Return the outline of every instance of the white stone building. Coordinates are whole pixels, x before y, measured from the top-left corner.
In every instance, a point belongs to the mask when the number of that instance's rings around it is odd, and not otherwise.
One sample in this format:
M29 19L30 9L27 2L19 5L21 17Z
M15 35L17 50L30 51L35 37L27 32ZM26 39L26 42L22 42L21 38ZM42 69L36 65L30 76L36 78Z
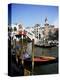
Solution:
M34 27L34 33L36 38L40 40L44 37L43 30L44 32L44 27L41 27L40 24L36 24Z

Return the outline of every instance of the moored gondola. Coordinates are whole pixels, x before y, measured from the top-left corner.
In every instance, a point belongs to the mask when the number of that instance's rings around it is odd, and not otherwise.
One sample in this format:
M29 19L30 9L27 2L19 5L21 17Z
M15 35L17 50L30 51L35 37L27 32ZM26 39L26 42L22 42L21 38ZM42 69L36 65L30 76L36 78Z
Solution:
M33 58L34 64L35 66L42 65L50 64L58 62L58 58L56 57L51 57L45 56L41 56L39 57L35 57ZM32 59L30 58L28 58L24 60L24 64L29 66L30 65L32 64Z

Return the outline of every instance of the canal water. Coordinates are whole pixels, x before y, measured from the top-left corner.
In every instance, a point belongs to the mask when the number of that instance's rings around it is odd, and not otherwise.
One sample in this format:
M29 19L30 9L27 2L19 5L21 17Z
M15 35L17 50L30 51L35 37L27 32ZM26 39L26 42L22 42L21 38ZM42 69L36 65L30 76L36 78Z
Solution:
M36 75L49 74L57 74L58 72L58 63L53 63L51 64L42 65L38 66L34 66L34 74L32 75ZM51 56L58 57L58 47L47 48L35 47L34 48L34 56ZM31 54L32 52L32 43L28 43L28 47L27 50L29 53L29 54L33 55Z

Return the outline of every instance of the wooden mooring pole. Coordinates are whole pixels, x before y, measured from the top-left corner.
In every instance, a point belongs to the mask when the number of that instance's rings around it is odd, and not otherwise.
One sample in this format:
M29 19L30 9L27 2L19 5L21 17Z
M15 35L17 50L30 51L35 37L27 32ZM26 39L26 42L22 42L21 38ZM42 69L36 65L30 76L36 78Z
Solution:
M32 41L32 76L34 73L34 38Z

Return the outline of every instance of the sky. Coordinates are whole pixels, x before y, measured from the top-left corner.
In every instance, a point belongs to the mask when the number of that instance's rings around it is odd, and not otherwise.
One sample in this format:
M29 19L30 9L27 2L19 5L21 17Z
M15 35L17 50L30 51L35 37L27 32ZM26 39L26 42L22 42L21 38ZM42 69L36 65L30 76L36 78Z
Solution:
M42 26L44 25L45 22L45 19L47 16L48 22L49 24L54 24L55 26L58 26L58 7L57 6L46 6L46 5L45 6L44 5L31 5L30 4L28 5L28 4L12 4L12 5L10 5L11 6L11 12L10 12L10 8L8 8L9 9L9 13L8 14L9 16L8 17L9 20L11 16L11 24L22 23L25 27L30 27L31 26L31 27L34 26L35 24L37 24L37 23L40 24ZM10 14L11 13L11 14Z

